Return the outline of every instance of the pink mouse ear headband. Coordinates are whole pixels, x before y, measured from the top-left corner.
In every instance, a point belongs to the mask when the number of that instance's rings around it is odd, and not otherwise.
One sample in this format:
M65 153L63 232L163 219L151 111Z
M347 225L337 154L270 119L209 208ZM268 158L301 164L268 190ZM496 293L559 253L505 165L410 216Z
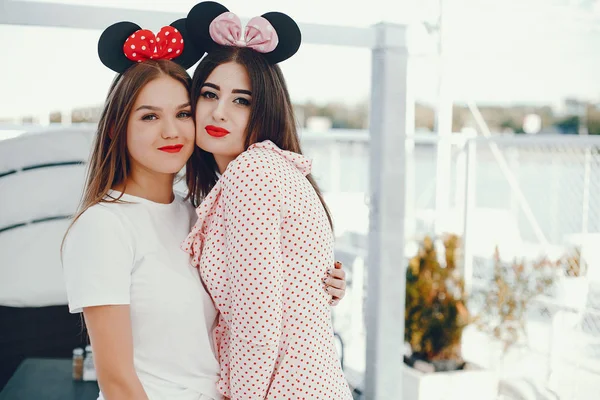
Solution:
M244 32L239 17L220 4L212 1L206 1L198 4L191 9L186 19L187 30L191 40L197 48L203 49L209 53L219 46L227 46L248 47L260 53L273 65L289 58L296 53L300 46L301 40L301 33L297 24L287 15L277 12L271 12L251 19L246 26Z

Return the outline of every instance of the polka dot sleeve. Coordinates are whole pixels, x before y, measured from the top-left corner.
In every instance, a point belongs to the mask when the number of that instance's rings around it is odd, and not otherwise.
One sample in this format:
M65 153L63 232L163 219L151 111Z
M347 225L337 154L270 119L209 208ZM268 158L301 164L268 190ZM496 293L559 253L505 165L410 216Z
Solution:
M278 354L278 345L281 334L283 308L282 299L282 272L281 215L282 199L276 174L261 166L236 163L236 168L223 178L223 191L226 244L226 259L231 291L231 313L229 361L231 399L265 398L271 382Z

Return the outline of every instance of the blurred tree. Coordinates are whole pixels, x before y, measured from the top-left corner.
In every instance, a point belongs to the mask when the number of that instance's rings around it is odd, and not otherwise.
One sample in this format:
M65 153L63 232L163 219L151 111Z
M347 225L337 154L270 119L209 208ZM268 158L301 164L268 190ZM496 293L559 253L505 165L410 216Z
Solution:
M60 112L51 112L49 116L49 122L52 123L61 123L62 119L62 116Z
M577 116L570 116L560 120L555 123L555 126L564 134L578 134L579 128L580 118Z
M505 119L500 125L503 131L507 129L511 130L514 133L520 134L524 133L522 125L518 125L514 120L510 119Z
M600 135L600 108L595 105L589 105L587 111L587 121L588 133L591 135Z

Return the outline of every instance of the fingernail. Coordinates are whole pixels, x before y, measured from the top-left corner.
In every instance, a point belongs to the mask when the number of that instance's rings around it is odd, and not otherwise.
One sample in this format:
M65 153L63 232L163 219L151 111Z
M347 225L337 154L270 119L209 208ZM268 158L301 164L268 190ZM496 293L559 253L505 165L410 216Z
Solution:
M327 283L327 278L322 278L322 282L325 283Z
M328 269L327 272L328 275L331 275L332 270L330 269Z

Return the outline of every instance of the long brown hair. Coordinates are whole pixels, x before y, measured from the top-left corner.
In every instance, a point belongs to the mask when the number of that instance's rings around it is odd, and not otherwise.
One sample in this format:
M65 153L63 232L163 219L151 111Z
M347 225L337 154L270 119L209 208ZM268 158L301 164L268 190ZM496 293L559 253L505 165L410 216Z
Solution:
M127 146L127 127L129 118L136 100L142 89L150 82L162 76L168 76L182 83L188 92L191 85L191 78L184 68L171 61L165 60L149 60L134 65L123 73L116 76L110 87L97 128L87 169L87 175L83 195L77 212L65 234L65 238L71 227L83 213L93 205L104 202L114 202L120 199L106 199L108 193L114 185L124 184L130 172L130 164Z
M255 143L267 140L271 141L281 149L302 154L294 112L285 80L279 66L269 64L263 56L253 50L246 48L223 46L209 53L201 60L194 73L191 90L191 105L194 116L202 86L215 68L220 65L229 62L234 62L246 68L252 88L252 101L249 121L245 134L245 149ZM188 162L188 170L197 172L187 174L187 184L192 202L196 207L214 186L218 178L216 173L217 166L212 154L196 147L194 153ZM308 173L307 178L313 187L326 213L331 226L333 227L332 218L321 192L312 175Z

